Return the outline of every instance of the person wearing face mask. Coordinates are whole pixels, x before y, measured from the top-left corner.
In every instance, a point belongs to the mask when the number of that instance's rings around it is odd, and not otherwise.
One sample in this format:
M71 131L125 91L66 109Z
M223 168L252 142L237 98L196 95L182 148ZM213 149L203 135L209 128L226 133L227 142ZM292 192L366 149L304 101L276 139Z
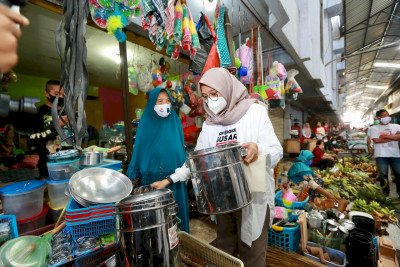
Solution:
M312 152L308 150L301 150L299 156L295 160L293 164L289 170L288 175L289 180L296 184L301 184L302 188L303 187L309 186L311 190L309 193L310 198L313 199L316 195L318 193L325 196L327 198L337 201L337 199L329 192L323 189L323 180L314 173L310 167L313 161L314 156Z
M245 164L251 164L259 158L265 160L265 184L260 192L252 192L253 202L239 211L217 216L217 238L213 243L217 247L232 255L240 258L246 266L258 267L265 266L268 232L274 216L274 203L275 185L273 173L273 168L283 156L283 149L275 134L266 106L255 99L250 98L246 88L238 79L223 68L214 68L207 71L199 81L201 91L204 102L204 107L207 115L197 142L195 150L205 149L231 143L239 143L248 150L244 160ZM185 181L190 173L189 169L184 165L175 171L169 178L153 184L153 188L163 188L172 182Z
M168 91L163 88L154 88L148 94L149 98L138 126L132 157L127 170L127 176L133 180L138 180L139 185L146 186L163 179L172 173L185 162L185 150L183 132L181 122L178 116L171 106L171 97ZM184 231L189 232L189 219L188 198L186 186L186 182L178 182L167 187L173 191L174 197L179 207L178 217L182 220L178 227Z
M399 148L400 132L400 125L395 124L391 124L391 118L386 110L383 109L376 112L376 116L380 121L380 123L369 128L369 136L374 144L374 155L378 171L378 176L383 192L388 195L390 193L390 189L388 179L388 170L390 166L393 171L394 177L394 181L396 185L397 194L400 194L400 152Z
M63 146L53 125L53 120L51 114L51 108L56 97L59 96L58 105L58 109L62 108L64 100L64 90L60 86L60 82L57 80L50 80L46 82L45 90L46 102L37 108L37 113L30 122L33 126L30 131L29 140L29 144L33 151L38 152L39 156L39 173L41 177L47 177L48 175L46 164L47 162L47 155L57 149L57 150L62 149L64 144L64 149L69 149L70 147L64 143ZM66 115L60 116L60 124L62 127L67 126L68 122ZM51 147L51 152L47 149Z

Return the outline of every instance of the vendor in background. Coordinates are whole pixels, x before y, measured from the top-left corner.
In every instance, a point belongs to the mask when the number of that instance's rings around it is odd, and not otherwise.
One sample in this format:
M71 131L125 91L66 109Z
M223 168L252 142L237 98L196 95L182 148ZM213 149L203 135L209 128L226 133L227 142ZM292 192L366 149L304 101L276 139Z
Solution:
M394 181L396 185L397 194L400 194L400 151L399 147L400 133L400 125L395 124L391 124L391 118L386 110L383 109L376 112L376 117L380 119L380 124L370 127L369 132L369 137L374 143L374 155L378 172L378 176L382 189L385 194L389 195L390 189L388 178L389 165L393 171L394 177Z
M316 192L332 200L337 201L333 194L323 189L323 183L322 179L315 174L310 167L313 162L314 157L313 153L308 150L301 150L299 156L295 160L292 166L289 170L288 175L289 180L296 184L302 184L303 187L309 187L312 191L309 193L310 199L314 199Z
M55 99L58 95L58 109L60 110L63 105L64 99L64 92L63 88L60 88L60 82L56 80L47 81L45 89L46 103L37 108L37 114L34 119L33 127L30 134L29 140L33 150L38 152L39 156L39 173L41 177L47 177L48 173L46 165L47 163L47 155L62 149L61 141L54 127L51 112L52 106ZM66 115L65 115L60 118L60 127L66 126L68 122Z
M324 170L328 168L333 166L337 157L337 156L332 154L328 154L324 152L325 144L323 140L318 140L314 149L312 153L314 157L312 165L313 167L317 167L322 170Z
M317 127L316 127L314 132L316 136L316 137L318 140L322 140L325 137L326 133L325 129L322 125L321 122L317 122Z
M322 127L323 127L325 131L325 135L328 135L330 132L330 127L328 123L326 122L325 121L322 125Z
M171 108L171 97L168 91L162 88L155 88L148 93L149 98L137 130L134 149L131 161L128 168L127 174L130 179L139 179L139 185L149 185L157 181L162 180L174 172L176 168L182 166L186 159L182 126L179 118L175 111ZM187 191L185 182L178 182L168 186L174 192L174 197L178 204L179 208L178 217L182 220L178 227L184 231L189 232L189 215Z
M311 139L313 134L312 130L309 123L305 123L303 127L302 132L303 142L304 140L305 139Z
M302 134L302 130L300 125L299 124L298 120L296 119L293 126L291 126L291 131L290 133L292 138L297 138L295 139L300 138L301 140Z
M243 147L247 149L247 154L244 158L245 164L251 164L261 155L266 157L267 164L265 173L267 182L267 186L263 192L252 192L253 202L239 211L221 215L217 215L217 238L214 243L219 248L231 255L239 257L243 261L245 266L262 267L266 266L266 252L268 236L268 230L272 222L273 217L275 188L273 169L283 155L282 147L274 132L272 124L268 116L267 108L256 100L249 97L246 87L242 84L224 68L214 68L207 71L199 81L207 117L197 142L195 150L210 148L225 144L224 140L241 143ZM185 181L190 172L186 165L178 169L169 178L152 185L156 188L162 188L172 182Z

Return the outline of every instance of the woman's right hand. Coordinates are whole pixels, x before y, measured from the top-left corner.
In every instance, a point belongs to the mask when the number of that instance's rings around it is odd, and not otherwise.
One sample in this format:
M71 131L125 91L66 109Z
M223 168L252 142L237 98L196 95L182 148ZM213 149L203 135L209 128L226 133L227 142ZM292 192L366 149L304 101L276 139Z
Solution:
M169 183L168 179L163 179L163 180L155 182L150 185L153 189L161 189L165 188L170 185L170 181Z

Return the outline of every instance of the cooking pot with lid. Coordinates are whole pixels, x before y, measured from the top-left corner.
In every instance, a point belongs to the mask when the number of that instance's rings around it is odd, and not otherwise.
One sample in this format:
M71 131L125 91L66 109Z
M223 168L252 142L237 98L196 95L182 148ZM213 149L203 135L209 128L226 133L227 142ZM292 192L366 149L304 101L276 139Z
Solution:
M168 189L160 189L129 196L116 204L117 212L117 217L116 234L118 247L116 255L117 266L179 266L179 252L177 232L177 222L176 215L178 211L177 205L174 200L172 191Z
M241 209L251 203L252 200L244 167L243 158L245 151L238 143L234 143L195 151L189 153L187 164L191 172L191 178L199 212L206 214L222 214L232 212Z

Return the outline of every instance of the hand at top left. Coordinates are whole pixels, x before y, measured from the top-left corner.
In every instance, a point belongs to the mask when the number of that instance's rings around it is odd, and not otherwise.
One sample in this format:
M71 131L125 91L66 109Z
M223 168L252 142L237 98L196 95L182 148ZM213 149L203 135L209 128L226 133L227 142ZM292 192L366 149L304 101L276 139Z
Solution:
M17 50L17 41L21 35L21 31L18 26L19 25L25 26L29 24L29 20L23 16L15 12L6 6L2 4L0 4L0 62L0 73L4 73L8 71L17 64L18 59Z

